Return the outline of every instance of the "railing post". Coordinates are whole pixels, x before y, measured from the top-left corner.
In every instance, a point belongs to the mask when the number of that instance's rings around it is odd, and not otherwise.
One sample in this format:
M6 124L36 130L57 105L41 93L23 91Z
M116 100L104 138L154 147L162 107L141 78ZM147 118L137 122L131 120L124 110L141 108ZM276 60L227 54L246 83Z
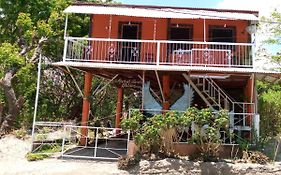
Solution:
M64 50L63 55L63 62L67 61L66 60L66 58L68 43L68 39L66 36L65 38Z
M131 130L127 131L128 136L127 139L127 153L126 154L128 155L129 146L130 138L130 131Z
M95 158L97 156L97 152L98 140L98 132L99 128L96 128L95 141L94 155Z
M66 129L67 125L64 125L63 132L63 137L61 151L61 157L63 157L64 151L65 141L66 133ZM72 129L71 127L70 130Z
M252 57L250 59L252 60L248 60L251 62L249 63L253 65L250 66L252 67L256 66L254 65L255 59L255 42L251 45L251 49Z
M160 44L161 44L158 40L157 45L157 60L156 63L158 67L160 63Z

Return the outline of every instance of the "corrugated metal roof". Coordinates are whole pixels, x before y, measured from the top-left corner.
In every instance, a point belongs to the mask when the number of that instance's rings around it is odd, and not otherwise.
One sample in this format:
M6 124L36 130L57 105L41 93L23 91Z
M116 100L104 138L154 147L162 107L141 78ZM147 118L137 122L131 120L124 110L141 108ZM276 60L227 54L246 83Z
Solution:
M129 16L140 17L163 18L167 18L190 19L217 19L238 20L242 20L257 21L258 17L252 13L240 12L239 11L233 12L226 11L204 10L200 10L196 9L196 10L180 8L173 8L163 7L155 8L132 6L133 7L127 6L112 6L90 5L86 4L82 5L72 5L66 8L64 12L67 13L72 13L93 14L116 15Z

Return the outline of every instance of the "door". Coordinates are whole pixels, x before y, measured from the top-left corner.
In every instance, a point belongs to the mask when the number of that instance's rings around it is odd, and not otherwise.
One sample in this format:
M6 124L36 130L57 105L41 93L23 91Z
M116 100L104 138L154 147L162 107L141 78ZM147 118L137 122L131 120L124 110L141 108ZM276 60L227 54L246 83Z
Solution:
M180 43L169 43L168 46L168 55L168 60L169 62L183 64L190 63L191 53L192 44ZM192 25L182 24L170 24L168 33L169 35L169 40L176 41L192 41L193 39L193 27Z
M124 41L119 45L121 45L120 49L121 55L121 61L124 62L139 62L140 60L140 48L141 43L139 42ZM120 23L119 34L120 32L120 39L129 39L136 40L140 39L141 23L123 22L124 23Z

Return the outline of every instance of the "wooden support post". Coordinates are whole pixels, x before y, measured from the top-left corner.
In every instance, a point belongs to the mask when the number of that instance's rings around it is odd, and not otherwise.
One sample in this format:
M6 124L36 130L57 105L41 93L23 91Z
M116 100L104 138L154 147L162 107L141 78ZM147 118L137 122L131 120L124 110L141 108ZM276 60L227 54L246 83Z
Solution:
M120 123L122 115L123 99L123 89L120 85L117 89L117 102L116 111L116 115L115 128L120 128ZM118 132L117 133L118 135Z
M163 93L165 101L164 99L163 104L163 110L169 110L170 106L169 102L170 96L170 76L168 75L163 75L162 79L163 81Z
M246 99L245 103L252 103L254 102L253 98L254 90L254 75L252 74L250 78L247 81L247 83L244 91ZM251 115L246 115L247 118L245 119L246 121L245 120L247 127L248 125L252 127L253 127L253 117L255 116ZM247 114L248 113L252 113L253 115L255 111L254 110L254 105L246 105ZM248 137L251 141L252 137L252 133L250 131L249 134L245 137Z
M91 73L87 72L85 73L84 88L84 93L83 102L82 115L81 126L87 126L88 122L90 108L90 104L89 100L92 83L92 81L93 75ZM88 132L88 129L86 128L81 128L81 132L82 136L81 135L80 143L81 145L85 145L86 144L86 140Z

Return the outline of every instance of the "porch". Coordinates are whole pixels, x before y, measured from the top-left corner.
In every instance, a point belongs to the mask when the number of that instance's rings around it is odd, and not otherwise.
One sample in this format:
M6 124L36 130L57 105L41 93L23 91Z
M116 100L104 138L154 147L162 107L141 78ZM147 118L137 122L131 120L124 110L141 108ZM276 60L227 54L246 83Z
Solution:
M213 42L179 41L157 40L143 40L121 39L91 38L69 37L65 37L65 47L63 59L64 63L70 62L91 63L100 63L114 65L120 65L116 67L128 64L132 65L145 65L161 67L162 66L181 66L204 67L218 67L227 69L230 68L253 68L253 48L254 44L248 43L233 43Z

